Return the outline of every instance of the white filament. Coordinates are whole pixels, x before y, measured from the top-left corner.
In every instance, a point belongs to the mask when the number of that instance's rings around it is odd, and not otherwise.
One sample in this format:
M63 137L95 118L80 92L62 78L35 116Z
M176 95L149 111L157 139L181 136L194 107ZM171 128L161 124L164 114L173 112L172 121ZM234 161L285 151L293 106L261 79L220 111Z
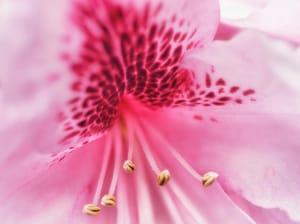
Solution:
M185 169L189 174L198 180L201 180L202 176L196 171L192 168L190 164L177 152L175 148L160 135L158 133L150 124L149 122L144 122L146 126L148 131L150 132L150 136L153 136L159 143L164 145L164 146Z
M105 142L105 146L103 150L104 151L103 160L103 165L102 165L98 180L98 182L94 197L93 202L93 204L97 205L99 204L101 192L107 169L108 169L108 165L110 154L112 150L112 142L111 135L107 135L107 138Z
M121 167L122 167L121 163L122 147L122 140L121 142L122 136L119 128L115 128L115 135L114 133L115 139L115 162L114 167L112 180L110 186L109 191L108 191L110 195L113 195L115 191L117 184L120 172Z

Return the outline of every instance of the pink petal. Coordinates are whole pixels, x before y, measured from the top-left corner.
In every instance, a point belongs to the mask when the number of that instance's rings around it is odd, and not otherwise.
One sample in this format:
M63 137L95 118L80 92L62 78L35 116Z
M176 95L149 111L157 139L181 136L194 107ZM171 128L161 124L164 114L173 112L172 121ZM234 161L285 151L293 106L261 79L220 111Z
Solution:
M205 77L200 69L204 61L213 65L215 69L211 76L211 83L210 88L218 98L219 92L216 82L219 78L223 79L224 92L232 97L231 89L235 86L241 87L236 91L249 87L255 90L253 97L254 101L243 101L240 106L230 105L217 107L209 106L204 109L194 110L194 122L199 121L198 126L188 121L193 117L182 117L182 123L172 126L173 134L169 133L178 148L182 148L184 153L190 155L190 159L197 158L201 159L190 163L195 164L204 172L210 170L217 171L220 175L220 181L228 192L233 191L242 195L253 204L266 208L279 208L286 212L294 220L299 220L300 199L299 188L300 184L298 176L300 168L297 159L299 155L297 149L299 145L298 137L299 129L299 77L298 73L300 69L299 60L299 49L256 33L250 32L243 32L230 41L225 42L219 41L202 52L194 52L183 64L198 73L198 79L205 85ZM196 146L199 151L194 152ZM179 140L178 136L182 136Z
M202 156L214 158L216 160L208 164L203 161L203 167L209 167L224 175L220 179L223 183L224 187L232 190L244 196L248 200L256 205L266 208L280 208L288 213L291 218L300 221L299 212L300 207L299 180L298 175L300 168L297 159L299 156L297 149L299 147L298 138L299 128L296 124L299 118L295 115L271 117L273 116L253 116L238 116L235 118L224 118L220 123L222 130L227 130L226 134L218 128L212 128L212 132L206 131L204 153ZM217 139L219 145L213 144L213 139ZM243 130L242 134L239 130Z
M208 188L204 188L201 184L200 179L196 179L177 161L167 149L168 145L170 146L169 138L167 137L162 141L156 134L169 134L176 138L174 135L178 129L185 131L188 125L179 122L181 125L177 127L178 123L173 119L185 118L180 114L174 114L168 110L161 113L155 113L146 119L145 128L149 130L149 139L153 150L158 150L156 158L158 158L159 162L169 169L172 175L172 179L167 187L170 192L168 197L167 192L162 194L166 194L165 203L167 198L171 196L177 210L182 219L179 223L220 223L225 220L230 223L254 223L252 219L250 218L234 204L217 184ZM178 146L177 142L171 146L172 148L180 153L187 150ZM160 127L164 124L168 124L164 128ZM155 133L155 129L158 132L162 131L162 133ZM180 139L184 139L184 136L181 135ZM162 135L163 138L168 135ZM169 208L169 212L173 211ZM195 165L192 162L191 166Z
M251 114L217 114L217 121L212 121L206 118L204 112L204 119L200 121L185 113L178 115L182 118L174 121L167 128L161 125L160 130L173 146L184 156L186 160L202 173L209 171L214 171L219 173L219 181L221 185L236 204L255 220L268 220L268 222L274 222L279 217L286 223L294 221L299 221L300 197L299 188L300 184L299 177L300 168L298 160L299 154L298 150L299 146L298 136L299 136L299 115ZM260 211L263 209L276 209L278 208L287 213L288 217L279 213L276 216L271 213ZM236 199L236 195L243 197L255 206L260 207L256 209ZM152 120L153 123L164 123L164 118L160 118L156 120ZM176 116L171 113L167 117ZM168 131L172 128L172 132Z
M89 146L89 150L83 149L69 156L68 160L64 160L57 164L53 164L49 167L45 160L42 165L42 157L38 158L34 162L32 154L29 158L25 158L21 164L14 166L6 163L6 173L1 172L1 176L5 179L1 186L0 195L2 206L0 210L1 217L3 218L2 222L7 224L19 222L21 219L24 224L35 223L87 223L98 218L85 216L81 213L82 206L91 196L94 182L94 178L98 173L98 166L97 159L101 159L98 148L102 146L99 141ZM107 212L102 215L109 221L110 219Z
M279 209L267 209L257 206L254 205L248 201L241 197L241 195L234 194L233 192L228 192L228 193L233 200L254 220L255 220L255 223L260 224L266 224L264 223L273 224L277 224L281 223L288 224L295 224L300 222L295 222L291 220L290 219L287 215L286 213Z
M298 15L300 8L300 2L297 0L291 0L287 1L275 0L249 1L237 0L221 0L221 19L223 23L243 28L252 28L260 30L269 34L286 40L296 44L300 44L300 24L297 20Z
M1 105L8 107L12 107L16 110L21 109L34 114L35 105L38 106L43 103L41 99L49 103L49 97L54 97L59 95L63 96L65 90L60 87L57 81L66 78L58 75L57 72L67 72L60 58L60 53L62 46L62 39L64 30L67 24L65 12L68 4L60 1L61 5L58 10L53 10L59 1L53 1L50 3L42 4L38 1L25 1L21 3L17 1L1 1L1 24L2 30L0 39L3 44L3 50L1 53L1 87L3 96L1 99ZM56 102L60 99L56 98Z
M46 3L42 3L39 1L26 0L21 3L17 1L1 1L1 28L0 41L3 45L0 54L1 59L0 64L1 69L0 84L1 91L0 98L1 115L0 136L1 144L5 145L6 149L1 155L1 160L18 149L21 156L22 150L28 153L31 149L36 152L56 152L62 150L57 144L62 135L57 122L62 106L69 97L69 91L66 87L66 83L70 82L70 73L61 59L62 48L66 48L75 50L77 46L64 46L63 39L64 32L71 29L67 21L66 10L70 7L68 3L63 1L53 1Z
M209 106L206 111L211 111L223 113L241 112L246 113L289 113L296 114L300 111L299 100L300 94L299 77L298 72L300 68L300 64L298 59L300 55L300 50L281 41L275 40L253 31L246 31L239 34L233 39L229 41L217 41L209 47L203 50L192 52L186 59L183 65L191 69L196 73L200 83L205 84L205 76L202 71L204 62L213 66L213 71L210 76L211 80L211 86L206 89L210 89L217 97L222 95L230 97L232 102L238 100L239 106L234 105L227 107L218 107ZM218 85L219 79L223 79L222 85Z

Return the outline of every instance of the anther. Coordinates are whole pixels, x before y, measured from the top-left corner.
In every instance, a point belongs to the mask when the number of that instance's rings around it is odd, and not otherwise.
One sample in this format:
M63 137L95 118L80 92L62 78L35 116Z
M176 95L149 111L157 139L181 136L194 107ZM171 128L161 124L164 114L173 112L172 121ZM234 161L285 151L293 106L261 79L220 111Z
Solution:
M115 206L116 204L116 200L115 196L107 194L103 196L101 202L102 205L105 206Z
M82 212L88 215L90 215L94 216L99 214L101 210L100 207L94 204L86 204L83 208Z
M160 186L164 186L165 185L169 182L170 178L170 172L167 170L163 170L163 171L159 173L157 177L157 181Z
M214 183L218 176L218 174L214 172L210 171L210 172L205 173L202 178L202 185L205 187L211 186Z
M123 170L124 168L125 172L130 173L134 172L135 168L135 164L130 160L126 160L123 165Z

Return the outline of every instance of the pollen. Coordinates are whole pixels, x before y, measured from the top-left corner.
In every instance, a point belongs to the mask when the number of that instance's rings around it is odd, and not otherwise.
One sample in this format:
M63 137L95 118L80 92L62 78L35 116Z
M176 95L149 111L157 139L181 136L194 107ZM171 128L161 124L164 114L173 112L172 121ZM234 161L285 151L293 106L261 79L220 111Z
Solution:
M134 163L130 160L126 160L123 165L123 168L125 172L130 173L134 172L134 171L136 167Z
M159 173L157 177L157 181L160 186L164 186L165 185L169 182L170 178L170 172L167 170L163 170L163 171Z
M101 211L100 207L94 204L86 204L83 208L82 212L88 215L94 216L99 214Z
M105 206L109 206L109 207L117 205L116 204L116 197L112 195L108 194L107 194L103 196L101 202L102 205Z
M202 178L202 184L204 187L208 187L212 185L214 183L218 176L218 174L214 172L210 171L210 172L205 173Z

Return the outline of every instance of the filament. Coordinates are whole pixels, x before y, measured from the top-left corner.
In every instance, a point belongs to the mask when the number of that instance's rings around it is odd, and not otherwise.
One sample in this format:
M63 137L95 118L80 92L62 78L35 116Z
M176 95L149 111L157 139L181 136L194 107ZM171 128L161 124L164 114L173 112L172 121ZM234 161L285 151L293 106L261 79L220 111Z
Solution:
M146 158L149 163L150 166L155 173L159 173L160 171L160 170L151 152L148 142L147 142L142 129L137 122L134 121L134 119L131 119L131 116L128 116L129 122L127 123L132 124L134 124L135 128L135 132L136 136L139 141L139 144L141 148L142 148Z
M121 161L122 148L122 144L121 137L122 137L120 132L119 129L115 128L115 132L116 132L114 136L115 136L115 161L113 175L110 187L108 192L109 192L110 195L113 195L115 191L116 187L120 172L121 166L120 167Z
M188 162L179 154L175 148L160 135L158 133L149 123L150 122L144 122L146 126L148 131L149 131L151 136L157 140L160 144L164 144L165 147L174 157L186 170L190 175L199 180L203 177L198 173L198 172L194 170Z
M106 173L107 171L109 159L112 149L112 142L111 135L107 135L106 143L104 149L103 148L104 153L103 158L103 165L101 168L100 174L99 175L98 182L94 197L93 202L95 205L99 204L100 198L100 196Z

